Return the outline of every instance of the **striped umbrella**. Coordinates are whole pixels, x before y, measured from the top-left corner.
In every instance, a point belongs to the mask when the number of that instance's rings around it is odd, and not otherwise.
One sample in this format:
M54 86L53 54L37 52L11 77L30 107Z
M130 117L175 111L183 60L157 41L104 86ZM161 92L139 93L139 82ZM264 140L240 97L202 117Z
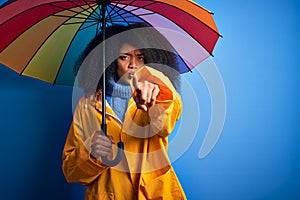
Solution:
M73 70L77 57L81 54L84 48L101 29L102 8L101 1L91 0L75 0L71 1L55 0L20 0L16 1L10 0L3 4L0 9L0 62L20 74L32 77L54 84L73 85L75 78ZM129 24L139 22L145 22L154 27L165 28L169 30L173 30L184 35L189 41L186 43L168 33L162 33L170 42L181 57L186 65L179 70L182 73L189 71L212 54L215 45L220 35L212 17L212 13L206 10L192 1L186 0L112 0L105 4L106 10L106 27L117 23L124 24Z

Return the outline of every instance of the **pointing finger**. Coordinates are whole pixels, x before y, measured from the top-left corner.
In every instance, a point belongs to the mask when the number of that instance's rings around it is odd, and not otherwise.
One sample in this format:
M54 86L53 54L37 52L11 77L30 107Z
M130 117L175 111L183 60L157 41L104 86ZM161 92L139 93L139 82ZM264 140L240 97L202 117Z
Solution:
M135 90L138 90L139 89L138 78L136 75L133 75L133 86Z

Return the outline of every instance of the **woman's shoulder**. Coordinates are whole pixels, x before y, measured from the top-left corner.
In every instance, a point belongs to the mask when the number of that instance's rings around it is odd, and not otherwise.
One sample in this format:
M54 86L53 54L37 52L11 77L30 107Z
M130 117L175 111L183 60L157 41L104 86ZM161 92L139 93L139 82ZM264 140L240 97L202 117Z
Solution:
M93 106L94 107L96 99L94 94L87 94L83 96L79 99L76 107L79 108L86 108L90 106Z

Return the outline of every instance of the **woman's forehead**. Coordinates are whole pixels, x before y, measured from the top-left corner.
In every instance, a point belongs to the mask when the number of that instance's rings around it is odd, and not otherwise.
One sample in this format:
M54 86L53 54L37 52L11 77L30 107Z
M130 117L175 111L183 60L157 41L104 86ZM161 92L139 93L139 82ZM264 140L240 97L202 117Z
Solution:
M136 54L141 54L141 51L134 46L128 43L124 43L121 47L120 49L120 53L122 54L131 53L129 52Z

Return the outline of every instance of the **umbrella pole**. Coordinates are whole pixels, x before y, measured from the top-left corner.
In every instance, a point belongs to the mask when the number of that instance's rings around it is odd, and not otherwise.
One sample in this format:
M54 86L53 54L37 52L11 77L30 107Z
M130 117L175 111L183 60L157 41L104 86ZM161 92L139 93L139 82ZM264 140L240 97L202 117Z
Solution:
M102 118L101 128L102 132L106 137L107 135L106 112L106 80L105 70L106 68L106 31L105 33L106 27L106 21L105 17L106 11L106 7L110 2L110 0L97 0L97 4L102 6L101 7L101 29L103 37L102 46L102 68L103 72L102 77ZM118 151L116 157L112 160L108 160L107 157L103 156L101 158L103 163L108 166L111 167L117 165L122 159L124 152L124 146L123 142L118 142L117 147L118 145Z
M103 43L102 50L102 68L103 72L102 77L102 119L101 130L102 130L104 135L107 135L107 131L106 116L106 94L106 76L105 72L106 66L106 40L106 35L105 31L106 27L106 18L105 20L106 7L105 2L102 2L101 10L102 12L101 21L102 37L103 35L102 42Z

